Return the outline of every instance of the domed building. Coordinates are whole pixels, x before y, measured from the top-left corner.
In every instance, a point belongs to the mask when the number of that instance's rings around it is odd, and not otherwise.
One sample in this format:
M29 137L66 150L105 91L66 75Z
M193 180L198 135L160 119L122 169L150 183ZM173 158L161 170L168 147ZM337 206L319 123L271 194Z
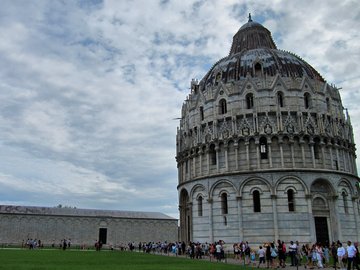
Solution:
M229 55L217 61L201 81L191 80L191 92L183 104L181 118L176 137L177 148L178 184L180 220L180 239L186 241L212 242L222 239L228 244L244 240L256 244L280 239L284 241L297 240L301 242L348 240L360 241L360 218L359 179L357 175L355 146L350 118L342 103L339 91L334 85L329 85L312 66L295 54L277 48L268 29L252 20L249 14L249 20L234 36Z

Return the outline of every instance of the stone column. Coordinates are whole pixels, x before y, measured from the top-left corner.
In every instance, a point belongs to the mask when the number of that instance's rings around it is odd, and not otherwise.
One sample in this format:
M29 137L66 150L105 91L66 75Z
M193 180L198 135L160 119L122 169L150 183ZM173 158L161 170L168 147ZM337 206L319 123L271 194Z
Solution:
M229 170L228 161L228 145L225 146L224 144L225 156L225 170L228 171Z
M199 156L199 173L201 177L202 175L202 164L203 154L204 154L202 150L203 149L200 149Z
M260 145L258 139L256 139L255 144L256 153L257 163L257 169L261 169L260 164Z
M279 238L278 223L277 206L277 196L274 194L271 195L272 206L273 214L273 219L274 235L274 239L276 242Z
M333 155L332 146L330 142L329 141L330 146L329 147L330 154L331 164L331 168L334 169L335 169L334 164Z
M344 165L344 171L348 171L348 165L346 156L346 152L344 147L342 147L342 151L341 149Z
M338 145L336 145L336 154L338 165L338 170L341 170L340 163L339 152Z
M193 241L193 224L192 226L193 222L193 209L192 205L193 206L192 202L190 202L187 204L189 220L191 222L189 222L190 224L189 229L188 227L190 237L189 240Z
M314 147L314 142L311 140L309 143L311 152L312 160L313 168L316 168L315 158Z
M250 170L250 164L249 149L249 142L247 141L245 142L246 152L247 167L248 170Z
M358 196L353 196L352 199L353 207L353 211L355 222L355 227L357 234L358 237L359 235L359 226L360 228L359 224L360 222L359 217L359 213L357 207L358 209L358 204L357 202L359 198ZM357 237L356 241L359 241L360 239L358 238Z
M218 145L215 146L216 158L216 169L218 173L220 169L219 154L219 150L220 150Z
M235 155L235 165L237 167L235 167L237 171L239 169L238 158L238 143L236 142L234 143Z
M301 147L302 155L303 166L305 169L306 165L305 152L304 146L304 142L305 144L304 140L300 139L299 143Z
M348 150L345 151L349 167L348 166L348 170L351 174L353 172L352 163L351 156Z
M338 196L337 195L333 195L328 197L328 201L331 206L330 211L330 215L332 226L334 227L332 231L334 231L334 239L342 239L341 222L338 210L338 206L337 204L338 200ZM338 233L336 236L336 232Z
M312 195L310 194L306 194L305 199L306 197L308 208L308 213L309 227L309 231L310 239L316 239L315 223L314 218L312 211Z
M209 238L210 243L213 243L214 242L213 229L213 209L212 205L213 201L212 197L208 197L210 198L206 201L208 201L209 209Z
M239 235L239 239L240 241L244 240L243 230L243 226L242 211L242 197L243 196L239 195L235 198L237 199L238 215L238 225Z
M292 140L288 142L290 143L291 154L292 166L294 169L295 167L295 163L294 148L294 141Z
M268 142L268 153L269 157L268 155L269 161L269 167L271 168L273 167L272 160L272 153L271 146L271 142L272 141Z
M279 141L280 156L281 160L281 167L284 168L284 163L283 148L283 143L282 139L280 140Z
M325 170L326 166L325 155L325 144L322 140L320 144L322 156L322 162L323 166L322 166Z
M207 173L209 176L210 172L210 155L208 146L206 150L207 162Z
M196 176L196 160L197 154L194 154L193 157L193 165L192 174L195 179Z

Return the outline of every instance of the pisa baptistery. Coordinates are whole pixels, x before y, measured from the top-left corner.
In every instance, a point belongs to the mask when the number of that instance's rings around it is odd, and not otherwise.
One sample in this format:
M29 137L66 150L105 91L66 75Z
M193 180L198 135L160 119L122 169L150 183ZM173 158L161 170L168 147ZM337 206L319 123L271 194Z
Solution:
M180 240L185 241L213 242L220 240L230 243L245 241L256 244L280 239L284 241L297 240L301 243L319 241L324 243L339 240L360 241L360 220L359 179L357 175L354 137L349 115L343 106L338 88L330 84L310 65L296 54L278 49L268 29L250 18L234 36L229 55L217 61L200 81L192 79L191 90L182 107L180 124L176 135L180 224Z

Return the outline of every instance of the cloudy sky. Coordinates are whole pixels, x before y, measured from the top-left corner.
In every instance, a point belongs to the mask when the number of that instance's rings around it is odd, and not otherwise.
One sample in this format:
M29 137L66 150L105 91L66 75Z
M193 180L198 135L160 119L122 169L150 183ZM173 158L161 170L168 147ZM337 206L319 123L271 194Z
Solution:
M278 48L296 53L316 68L327 81L340 87L344 106L348 108L351 115L358 147L360 143L360 8L358 1L240 1L138 0L130 1L73 0L53 1L1 0L0 8L0 204L47 206L63 205L87 208L162 212L178 218L177 171L175 157L175 135L181 106L188 93L191 79L201 79L215 62L229 53L233 34L245 23L250 11L255 21L261 23L271 31Z

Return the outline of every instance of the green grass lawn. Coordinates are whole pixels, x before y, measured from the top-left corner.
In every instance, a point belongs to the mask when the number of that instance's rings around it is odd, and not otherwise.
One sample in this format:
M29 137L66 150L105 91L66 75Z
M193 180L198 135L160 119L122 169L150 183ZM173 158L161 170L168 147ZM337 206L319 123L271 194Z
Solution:
M54 250L29 250L7 249L0 249L0 269L13 270L32 270L55 270L59 269L74 270L114 270L119 269L128 270L149 270L153 269L182 270L191 270L214 269L218 270L245 269L244 267L238 265L234 265L223 263L212 262L201 260L191 260L187 258L177 258L173 256L168 256L147 254L132 252L108 251L94 252L96 251Z

